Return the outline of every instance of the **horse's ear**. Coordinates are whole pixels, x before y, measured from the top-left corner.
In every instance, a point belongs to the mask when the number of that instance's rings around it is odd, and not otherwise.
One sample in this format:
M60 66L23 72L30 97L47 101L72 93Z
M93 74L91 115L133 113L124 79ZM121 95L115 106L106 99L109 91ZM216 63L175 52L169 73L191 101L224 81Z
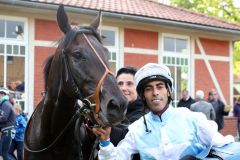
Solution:
M99 10L99 13L96 19L92 22L90 26L92 26L96 31L98 28L100 23L101 23L102 16L102 12L103 11Z
M62 4L61 4L58 9L57 14L57 19L58 25L62 32L65 33L70 30L71 27L68 22L68 18L66 13L64 9L64 5Z

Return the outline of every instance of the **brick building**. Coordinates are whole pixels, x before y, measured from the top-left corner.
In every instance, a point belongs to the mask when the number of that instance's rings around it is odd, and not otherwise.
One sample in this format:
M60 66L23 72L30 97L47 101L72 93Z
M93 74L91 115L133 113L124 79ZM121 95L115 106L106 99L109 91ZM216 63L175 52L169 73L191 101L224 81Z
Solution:
M232 66L233 42L240 40L240 25L238 25L205 15L195 13L187 10L166 5L149 0L75 0L31 0L27 1L17 0L13 1L5 0L0 0L0 7L0 86L7 86L13 81L20 80L25 83L24 95L17 100L24 105L25 112L31 113L38 102L41 98L41 93L43 90L43 77L42 70L45 59L55 51L55 43L62 34L58 28L56 22L56 12L59 4L63 3L72 23L81 25L88 24L94 19L100 9L102 10L103 18L100 29L101 34L107 37L104 41L105 46L110 50L111 54L109 61L113 73L122 66L131 65L136 67L140 67L148 62L162 63L169 66L174 77L175 83L175 105L180 97L181 90L188 89L193 97L196 90L203 89L206 95L211 88L216 88L218 91L222 100L227 104L233 105L233 79Z

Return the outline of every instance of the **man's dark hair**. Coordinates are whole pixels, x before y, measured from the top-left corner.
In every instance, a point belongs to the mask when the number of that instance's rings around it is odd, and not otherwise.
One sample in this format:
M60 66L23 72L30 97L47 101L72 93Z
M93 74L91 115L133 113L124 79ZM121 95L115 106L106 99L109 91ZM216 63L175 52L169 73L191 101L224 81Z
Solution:
M134 76L137 71L137 69L131 66L125 66L127 67L120 68L117 72L116 78L120 75L124 73L127 74L132 74Z

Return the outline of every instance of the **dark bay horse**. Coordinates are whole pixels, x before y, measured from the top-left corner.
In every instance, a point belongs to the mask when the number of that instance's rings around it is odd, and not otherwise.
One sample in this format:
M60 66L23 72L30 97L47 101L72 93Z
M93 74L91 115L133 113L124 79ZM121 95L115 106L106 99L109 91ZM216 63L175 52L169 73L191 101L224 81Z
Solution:
M92 149L95 136L89 134L89 130L85 127L84 122L89 122L101 126L112 126L121 122L125 116L127 105L127 100L118 87L114 75L110 73L107 64L107 58L108 51L101 42L100 35L96 32L100 22L100 14L90 26L70 26L67 15L62 4L60 5L57 12L57 19L58 25L64 35L60 40L57 48L55 54L49 57L44 67L45 95L36 108L29 121L25 132L24 147L24 160L86 160L92 157ZM83 103L82 108L76 103L80 99Z

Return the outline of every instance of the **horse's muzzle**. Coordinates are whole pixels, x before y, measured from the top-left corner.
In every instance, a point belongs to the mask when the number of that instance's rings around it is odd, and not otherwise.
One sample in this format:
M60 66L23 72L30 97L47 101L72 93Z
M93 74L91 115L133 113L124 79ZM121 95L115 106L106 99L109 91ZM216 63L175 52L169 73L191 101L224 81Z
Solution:
M128 106L127 100L124 100L120 101L115 99L111 99L108 104L107 107L107 112L106 116L108 123L112 126L119 124L125 117L125 116L127 109L127 104Z

